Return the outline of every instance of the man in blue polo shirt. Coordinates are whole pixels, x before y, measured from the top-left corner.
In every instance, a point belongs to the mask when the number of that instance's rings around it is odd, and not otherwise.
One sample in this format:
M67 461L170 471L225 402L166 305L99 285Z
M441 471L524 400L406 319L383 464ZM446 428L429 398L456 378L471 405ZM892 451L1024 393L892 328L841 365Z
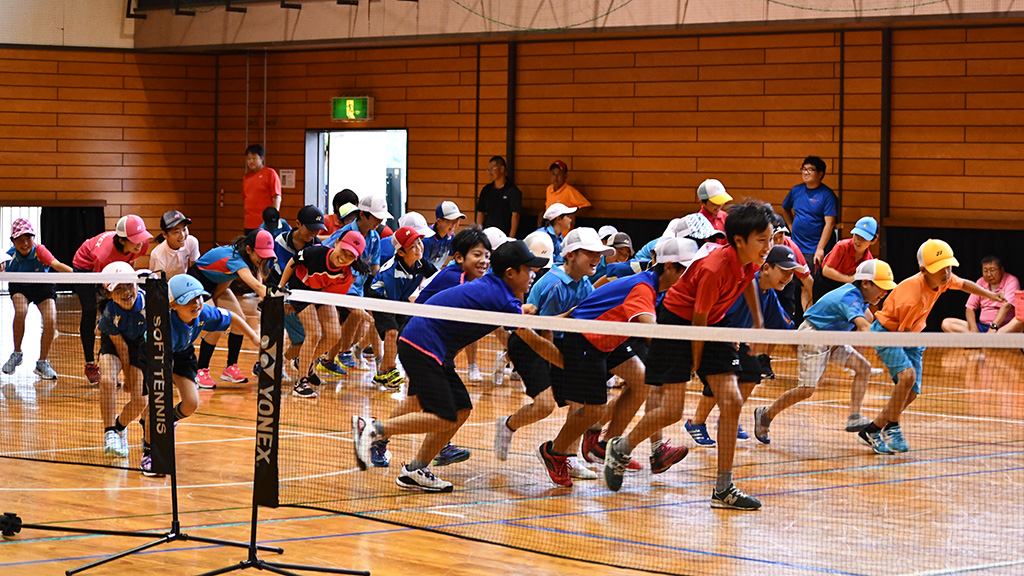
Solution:
M803 183L793 187L783 201L784 217L791 230L793 239L809 264L815 269L821 266L834 230L837 214L838 199L833 191L822 182L826 169L825 161L816 156L809 156L803 160L801 172Z

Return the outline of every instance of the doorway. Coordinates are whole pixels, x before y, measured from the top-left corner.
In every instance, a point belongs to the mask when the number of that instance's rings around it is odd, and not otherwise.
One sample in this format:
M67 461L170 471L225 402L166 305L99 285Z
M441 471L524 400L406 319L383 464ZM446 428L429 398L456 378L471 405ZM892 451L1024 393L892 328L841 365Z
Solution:
M327 215L332 209L331 200L337 192L347 188L353 190L361 198L382 194L387 198L388 211L395 217L405 213L408 193L407 186L407 149L408 135L405 129L387 130L346 130L308 131L306 139L306 203L318 205ZM396 222L392 220L387 223L394 228Z

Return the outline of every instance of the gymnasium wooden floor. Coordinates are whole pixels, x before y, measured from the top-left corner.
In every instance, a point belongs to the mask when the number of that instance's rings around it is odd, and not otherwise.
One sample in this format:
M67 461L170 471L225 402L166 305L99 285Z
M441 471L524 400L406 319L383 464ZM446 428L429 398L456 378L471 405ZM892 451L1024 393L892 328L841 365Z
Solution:
M640 574L614 565L679 574L848 574L855 575L1024 574L1024 393L1021 389L1024 356L1018 351L987 352L931 349L926 356L924 392L902 421L912 452L896 456L877 456L844 431L849 377L831 368L826 383L813 398L784 413L773 425L771 446L752 439L737 445L736 484L765 503L755 514L713 510L707 505L715 471L715 448L696 448L680 426L670 431L676 442L692 447L688 458L663 475L651 476L649 469L627 476L622 492L612 494L601 481L578 482L573 490L554 488L531 450L558 430L562 413L516 434L509 462L501 463L491 454L495 418L520 406L524 397L515 383L471 387L476 410L455 441L474 450L470 461L433 470L456 485L450 495L408 494L394 485L395 467L410 458L416 439L395 439L393 468L357 472L351 452L350 416L357 413L385 416L395 404L390 394L370 387L368 372L352 372L347 379L323 387L317 401L283 397L282 501L361 514L356 517L302 508L260 508L259 541L284 547L285 555L261 554L267 560L368 570L375 574ZM245 541L249 534L254 426L254 387L224 387L201 393L200 409L177 428L179 505L184 533ZM170 526L170 480L145 478L133 470L39 462L0 456L0 512L15 512L24 522L57 526L162 531ZM96 389L84 384L74 307L62 300L58 344L50 357L62 378L55 384L39 383L31 372L39 333L30 316L25 363L13 376L0 375L0 453L22 452L26 446L70 459L103 460ZM83 535L27 529L0 544L0 575L54 574L146 541L138 538ZM244 559L245 550L180 541L86 572L99 575L133 573L196 574ZM775 364L779 378L757 388L740 422L751 433L753 407L768 403L794 382L796 362L783 356ZM10 300L0 297L0 362L10 354ZM866 404L872 414L892 389L880 376L869 387ZM131 467L139 462L139 426L131 426ZM486 342L480 357L485 374L492 363L493 342ZM693 415L698 390L692 384L685 417ZM251 366L256 353L243 349L241 365ZM599 564L555 557L588 558ZM68 442L88 449L67 450ZM220 351L212 366L224 364ZM647 455L645 444L634 455Z

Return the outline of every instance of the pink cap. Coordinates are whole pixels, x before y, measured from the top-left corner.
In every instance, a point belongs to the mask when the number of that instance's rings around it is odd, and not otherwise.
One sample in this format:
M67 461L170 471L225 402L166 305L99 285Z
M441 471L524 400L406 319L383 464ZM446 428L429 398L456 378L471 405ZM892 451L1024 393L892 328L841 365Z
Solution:
M365 240L361 233L357 231L348 231L343 237L338 240L338 246L351 252L357 259L362 253L365 248Z
M154 237L147 231L143 219L136 215L131 214L121 217L117 223L115 229L117 236L128 239L131 243L141 243L146 242Z
M411 227L406 226L398 229L394 235L399 247L403 248L407 248L413 244L415 240L424 236Z
M274 258L276 257L276 253L274 249L274 241L271 233L261 228L256 235L254 250L259 257L265 259Z
M19 218L12 222L12 228L11 239L15 239L27 234L35 236L36 234L32 225L27 219Z

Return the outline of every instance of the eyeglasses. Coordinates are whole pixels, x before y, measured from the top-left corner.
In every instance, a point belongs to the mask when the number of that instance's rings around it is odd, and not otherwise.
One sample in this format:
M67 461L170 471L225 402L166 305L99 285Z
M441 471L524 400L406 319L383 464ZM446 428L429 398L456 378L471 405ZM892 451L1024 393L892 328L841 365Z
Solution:
M802 172L814 173L818 172L816 168L812 166L803 166L801 169Z

